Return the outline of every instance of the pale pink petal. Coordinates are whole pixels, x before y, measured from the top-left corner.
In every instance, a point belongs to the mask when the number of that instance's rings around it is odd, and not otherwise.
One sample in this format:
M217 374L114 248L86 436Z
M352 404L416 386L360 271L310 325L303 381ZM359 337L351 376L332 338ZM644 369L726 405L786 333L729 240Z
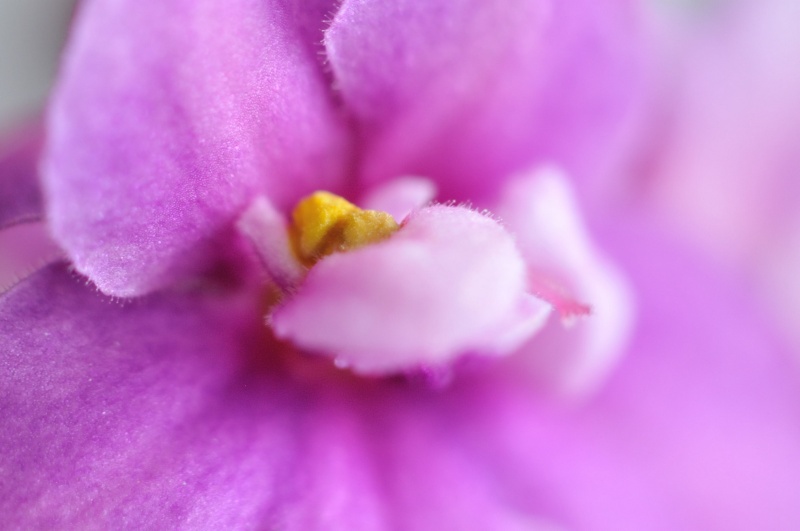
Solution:
M552 312L552 306L536 296L526 295L521 300L518 309L511 319L504 321L498 327L486 334L484 344L477 343L475 349L479 351L485 350L503 352L512 352L518 349L530 338L544 327Z
M437 194L436 184L425 178L408 176L395 179L378 185L367 192L366 196L359 201L359 205L363 208L387 212L400 222L413 210L423 207L434 199Z
M238 228L255 249L270 279L283 290L288 290L298 284L305 274L305 268L297 259L292 250L289 238L287 218L273 206L265 196L258 196L240 218L237 224Z
M425 365L443 365L470 351L495 354L504 353L520 341L519 333L496 334L525 318L541 324L541 314L546 311L544 302L532 309L525 301L526 278L524 264L510 235L494 220L462 207L432 206L413 212L398 232L385 241L350 252L331 255L315 265L299 288L272 315L271 323L277 335L305 348L328 355L360 372L375 373L393 372Z
M519 176L506 187L498 204L496 212L516 238L521 252L528 266L533 291L551 301L561 313L563 322L553 321L524 347L517 359L547 384L569 394L581 394L597 386L613 367L624 350L633 325L633 296L624 276L593 244L582 220L576 200L565 176L556 168L544 167ZM543 286L558 298L554 299L536 290L536 286Z

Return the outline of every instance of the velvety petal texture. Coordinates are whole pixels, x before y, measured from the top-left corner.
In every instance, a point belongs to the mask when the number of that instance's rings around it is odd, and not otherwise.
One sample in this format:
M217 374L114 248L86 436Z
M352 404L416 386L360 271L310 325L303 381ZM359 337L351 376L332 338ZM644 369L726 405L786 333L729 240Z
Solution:
M440 205L423 208L412 213L397 232L387 240L353 251L331 255L314 265L300 286L272 313L270 322L277 335L299 346L335 357L338 363L366 373L382 373L447 364L463 354L473 352L495 354L508 353L541 326L549 313L549 304L528 298L524 264L511 236L495 220L466 208Z
M42 272L0 299L0 323L5 347L0 358L0 471L0 506L4 525L14 527L171 527L363 530L389 528L429 530L477 525L489 529L530 529L540 518L498 491L484 469L469 456L454 453L450 433L440 421L452 408L443 395L424 386L385 382L380 385L343 377L334 369L280 366L277 343L258 344L260 324L254 301L213 295L162 294L119 305L57 266Z
M751 303L715 272L686 260L680 249L652 243L655 234L633 227L630 234L614 232L607 235L617 258L624 258L641 296L642 319L630 351L605 390L580 409L541 399L523 375L489 371L458 375L452 385L440 391L398 380L368 381L316 364L307 365L289 349L261 337L256 302L218 293L192 294L166 293L119 305L58 266L41 272L0 298L0 383L0 508L7 527L261 527L294 530L388 528L422 530L450 528L536 529L544 525L585 529L794 529L800 522L797 493L800 391L796 370L751 310ZM637 235L650 244L634 250L617 244ZM651 282L652 275L673 280L669 284ZM282 364L275 360L286 356L296 361Z
M140 294L161 286L202 265L215 239L229 226L258 192L266 192L282 209L316 188L338 189L350 155L342 122L330 99L328 83L309 37L322 22L309 20L327 11L320 1L308 12L290 2L247 0L222 1L212 0L144 3L135 1L89 1L82 4L48 116L48 142L44 170L49 213L55 235L80 271L90 277L104 292L124 296Z
M549 530L800 529L800 369L736 283L666 239L643 217L618 208L587 231L563 173L527 169L546 158L582 181L603 170L637 102L636 4L628 0L342 0L182 0L155 2L85 0L81 10L48 118L44 176L48 220L70 262L47 266L0 294L0 529L216 529L347 530ZM302 195L321 188L392 211L402 224L380 240L298 265L287 234L288 211ZM222 254L242 262L242 234L252 242L283 298L251 278L251 263L236 263L218 275L188 276ZM495 208L501 220L463 205L424 206L438 189L441 197ZM1 204L19 212L37 210L24 194ZM581 395L581 402L543 391L542 381ZM4 230L12 249L33 237ZM630 290L636 293L637 326L631 329ZM25 217L0 214L0 228Z
M635 43L635 7L627 0L572 0L568 1L522 0L495 2L472 0L391 1L345 0L325 35L327 55L343 99L357 120L364 150L362 176L368 184L408 174L430 176L440 187L442 197L475 201L494 192L499 181L537 160L555 160L580 177L598 171L616 141L637 93L638 49Z
M150 297L120 305L58 266L33 276L0 299L0 329L2 333L0 404L0 471L0 504L4 528L69 528L102 527L170 528L179 527L316 529L330 522L338 529L368 527L375 517L374 484L361 473L367 456L342 405L343 397L327 396L325 386L306 391L262 367L270 352L256 343L263 328L255 301L213 294ZM319 404L307 410L304 402Z

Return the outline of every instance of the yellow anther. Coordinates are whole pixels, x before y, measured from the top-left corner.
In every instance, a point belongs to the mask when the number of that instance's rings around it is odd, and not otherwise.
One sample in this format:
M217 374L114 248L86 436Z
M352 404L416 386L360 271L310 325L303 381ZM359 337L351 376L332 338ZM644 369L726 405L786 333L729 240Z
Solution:
M319 191L301 200L293 211L290 234L295 253L304 264L310 266L323 257L333 253L355 249L387 238L400 227L391 216L384 212L360 209L344 199L331 193Z

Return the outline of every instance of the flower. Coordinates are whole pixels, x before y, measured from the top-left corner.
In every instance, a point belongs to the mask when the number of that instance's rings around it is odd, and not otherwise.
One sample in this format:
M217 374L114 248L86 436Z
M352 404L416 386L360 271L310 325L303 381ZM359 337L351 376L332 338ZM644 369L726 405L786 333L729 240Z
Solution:
M0 328L3 332L0 447L2 513L9 527L257 527L287 529L406 529L653 528L786 526L796 522L797 375L744 294L650 224L645 212L605 204L592 194L626 134L637 90L636 13L626 2L390 2L347 0L341 4L209 0L165 3L88 2L82 7L49 112L42 173L47 222L72 265L103 293L83 283L63 264L50 264L0 297ZM557 317L538 329L543 300L567 318L591 304L593 314L565 330ZM399 225L328 195L303 199L320 188L398 216ZM504 222L458 204L425 206L433 182L440 198L492 209ZM3 170L20 190L36 181L28 155L17 172ZM4 206L0 225L9 226L25 204L16 192ZM264 292L264 271L281 292L277 308ZM630 330L628 288L635 294L637 323ZM316 58L322 28L327 71ZM592 231L588 233L578 212L584 203ZM339 369L330 356L353 367Z

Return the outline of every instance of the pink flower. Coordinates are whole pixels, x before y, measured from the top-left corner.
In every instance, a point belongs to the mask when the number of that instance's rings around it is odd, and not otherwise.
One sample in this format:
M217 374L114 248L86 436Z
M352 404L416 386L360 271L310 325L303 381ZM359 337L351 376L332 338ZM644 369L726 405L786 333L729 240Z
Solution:
M658 232L642 212L595 195L627 137L641 89L638 12L623 0L386 2L353 0L335 4L206 0L157 3L94 1L83 4L48 114L41 173L47 223L72 266L89 279L84 283L62 263L41 269L0 297L1 332L0 511L7 527L162 527L316 529L524 529L555 526L607 529L792 527L798 523L798 380L783 351L734 285ZM1 161L0 225L6 235L41 213L34 170L37 147L31 143ZM364 212L332 196L303 199L321 189L387 214Z

